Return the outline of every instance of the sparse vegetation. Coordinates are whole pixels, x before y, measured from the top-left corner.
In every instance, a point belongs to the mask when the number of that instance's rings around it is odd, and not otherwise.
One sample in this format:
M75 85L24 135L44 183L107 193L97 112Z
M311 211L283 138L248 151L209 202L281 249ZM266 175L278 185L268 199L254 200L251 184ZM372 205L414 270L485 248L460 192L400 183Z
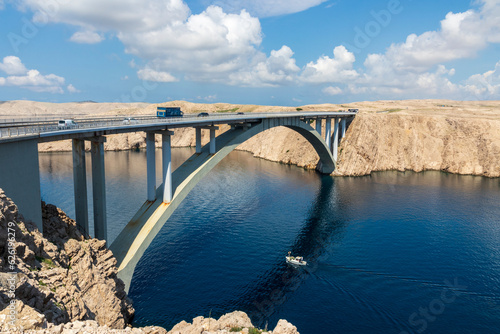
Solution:
M395 108L393 109L389 109L386 111L390 113L397 112L398 112L404 109L400 108Z
M248 333L251 334L261 334L262 332L262 331L256 328L252 327L251 329L250 327Z
M44 264L46 264L50 270L51 269L54 268L55 265L51 259L43 258L44 257L35 256L36 260L41 263Z
M297 106L296 111L302 111L303 109L299 107L298 108Z
M235 107L237 108L228 109L218 110L215 112L220 113L235 112L240 108Z
M230 327L230 332L241 332L243 328L239 327L232 327L231 329Z
M41 280L40 279L39 284L40 286L44 286L44 287L48 285L45 283Z

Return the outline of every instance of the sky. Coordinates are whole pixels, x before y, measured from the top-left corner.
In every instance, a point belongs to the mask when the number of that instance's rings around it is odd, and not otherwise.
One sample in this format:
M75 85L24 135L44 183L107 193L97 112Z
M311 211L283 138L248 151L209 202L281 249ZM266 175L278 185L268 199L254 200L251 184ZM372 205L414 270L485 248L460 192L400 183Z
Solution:
M223 102L250 104L296 106L323 103L344 103L360 101L415 99L500 100L500 0L456 0L452 1L420 0L150 0L0 0L0 101L28 99L49 102L142 102L155 103L177 100L205 103Z

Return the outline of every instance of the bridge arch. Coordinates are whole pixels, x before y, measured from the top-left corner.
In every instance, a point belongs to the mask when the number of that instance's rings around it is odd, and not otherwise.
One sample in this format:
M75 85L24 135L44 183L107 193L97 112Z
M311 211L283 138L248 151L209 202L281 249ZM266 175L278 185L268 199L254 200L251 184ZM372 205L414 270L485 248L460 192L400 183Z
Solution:
M127 293L129 290L133 274L136 266L142 256L160 230L180 204L200 180L206 175L226 156L242 143L261 132L277 126L284 126L297 132L310 142L320 157L318 168L319 172L326 174L332 173L335 168L335 162L329 148L319 133L308 124L303 121L298 117L287 117L289 118L264 119L259 123L250 123L235 127L216 137L216 154L209 154L209 143L204 147L201 153L196 153L174 171L172 175L172 183L173 197L170 203L163 203L163 184L156 190L156 201L146 201L117 237L110 247L118 261L118 276L124 281Z

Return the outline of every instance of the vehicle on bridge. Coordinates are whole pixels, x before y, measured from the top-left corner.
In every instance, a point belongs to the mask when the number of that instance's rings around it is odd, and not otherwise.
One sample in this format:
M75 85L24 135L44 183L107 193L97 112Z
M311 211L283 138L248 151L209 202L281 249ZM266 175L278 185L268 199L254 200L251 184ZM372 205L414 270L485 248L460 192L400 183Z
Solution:
M181 117L183 116L183 112L181 111L180 107L157 107L157 117Z
M199 117L207 117L210 115L206 112L202 112L197 115Z
M132 117L127 117L125 118L124 119L122 123L125 125L136 124L138 123L138 120Z
M64 120L59 120L57 125L59 129L70 129L76 127L77 127L77 123L74 120L68 119Z

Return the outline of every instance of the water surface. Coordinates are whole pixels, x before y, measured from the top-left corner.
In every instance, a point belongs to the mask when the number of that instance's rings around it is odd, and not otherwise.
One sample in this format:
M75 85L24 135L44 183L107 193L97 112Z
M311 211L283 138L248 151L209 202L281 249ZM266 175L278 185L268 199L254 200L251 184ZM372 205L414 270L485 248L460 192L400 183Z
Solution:
M334 178L298 168L257 159L245 152L233 152L198 184L161 230L137 266L130 291L136 309L135 326L160 325L169 329L181 320L189 321L198 315L217 317L233 310L243 310L250 315L256 326L273 328L281 317L296 325L302 334L327 333L497 333L500 326L500 180L431 172L417 173L383 172L360 178ZM113 240L146 198L145 151L105 152L109 235ZM40 154L42 198L74 216L71 153ZM295 268L285 264L284 257L288 251L304 256L310 264L305 268ZM191 149L174 149L174 168L193 153Z

